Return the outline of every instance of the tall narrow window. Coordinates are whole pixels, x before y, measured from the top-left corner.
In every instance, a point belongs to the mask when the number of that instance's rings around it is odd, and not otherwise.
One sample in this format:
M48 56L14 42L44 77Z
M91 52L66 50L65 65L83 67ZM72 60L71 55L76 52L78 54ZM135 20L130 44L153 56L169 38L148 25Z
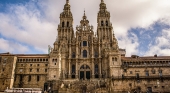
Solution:
M95 65L95 69L94 73L95 71L94 75L95 73L95 78L99 78L99 72L98 74L99 70L98 65L98 64Z
M20 81L24 80L23 79L23 76L21 74L20 76Z
M75 65L72 65L72 78L75 78Z
M72 65L72 73L75 73L75 65Z
M145 72L146 76L149 76L149 71L147 71Z
M162 77L162 70L160 68L159 72L159 76Z
M28 78L28 82L32 81L31 80L31 75L29 75Z
M104 26L104 22L102 20L101 22L101 26Z
M40 76L38 74L37 79L38 82L40 80Z
M45 69L45 72L47 72L47 69Z
M75 58L75 52L72 53L72 58Z
M64 22L62 22L62 27L64 27Z
M69 27L69 22L67 22L67 27Z
M106 26L108 26L108 21L106 21Z
M136 73L136 77L138 81L139 79L139 73Z
M83 57L86 58L87 58L87 51L85 50L83 50Z

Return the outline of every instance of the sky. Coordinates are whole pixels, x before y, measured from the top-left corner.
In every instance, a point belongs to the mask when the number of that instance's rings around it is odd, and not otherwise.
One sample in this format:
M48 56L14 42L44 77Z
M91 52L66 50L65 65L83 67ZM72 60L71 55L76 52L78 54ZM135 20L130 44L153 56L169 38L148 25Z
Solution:
M111 16L110 20L112 23L114 29L113 31L118 41L119 48L126 49L126 56L136 55L143 56L152 56L156 54L159 56L170 56L170 0L104 0L107 6L107 10L110 12ZM52 46L57 36L57 28L60 21L59 16L63 10L66 0L0 0L0 53L9 52L15 54L48 54L48 45ZM74 31L76 31L75 27L80 24L84 11L86 11L87 19L89 20L90 24L94 26L94 32L96 32L97 26L97 14L99 10L99 5L102 0L70 0L71 10L73 15L74 23Z

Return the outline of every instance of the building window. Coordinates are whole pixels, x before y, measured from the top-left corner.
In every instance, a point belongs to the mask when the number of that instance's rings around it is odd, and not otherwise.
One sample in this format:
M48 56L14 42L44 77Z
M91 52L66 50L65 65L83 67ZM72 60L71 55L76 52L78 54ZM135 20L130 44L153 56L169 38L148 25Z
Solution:
M36 62L36 59L34 59L34 62Z
M42 61L42 59L39 60Z
M130 70L130 74L133 74L132 70L131 72Z
M95 56L97 59L98 55L98 52L95 51Z
M64 22L62 22L62 27L64 27Z
M21 74L20 77L20 83L23 79L23 76Z
M45 64L46 68L48 65L49 64Z
M37 79L38 82L40 80L40 76L38 74Z
M39 69L37 69L37 72L39 72Z
M56 75L54 75L54 78L56 78Z
M72 78L75 78L75 74L76 68L75 70L75 65L72 65Z
M2 71L4 72L5 70L3 67Z
M87 51L85 50L83 50L83 57L86 58L87 58Z
M47 72L47 69L45 69L45 72Z
M32 69L30 69L30 72L32 72Z
M106 21L106 26L108 26L108 21Z
M117 58L115 58L115 61L117 61Z
M28 82L32 81L31 80L31 75L29 75L28 78Z
M32 66L32 64L29 65Z
M146 76L149 76L149 71L147 71L145 72Z
M95 78L99 78L99 68L97 63L95 66Z
M75 52L72 53L72 58L75 58Z
M23 64L20 65L23 66Z
M83 41L83 46L87 46L87 41Z
M139 73L136 73L136 77L138 81L139 79Z
M45 60L48 62L48 59Z
M102 20L101 22L101 26L104 26L104 22Z
M37 64L37 66L40 66L40 64Z
M36 60L39 61L39 59Z
M42 60L45 61L45 59Z
M155 74L155 70L153 68L152 70L152 74Z
M67 22L67 27L69 27L69 22Z

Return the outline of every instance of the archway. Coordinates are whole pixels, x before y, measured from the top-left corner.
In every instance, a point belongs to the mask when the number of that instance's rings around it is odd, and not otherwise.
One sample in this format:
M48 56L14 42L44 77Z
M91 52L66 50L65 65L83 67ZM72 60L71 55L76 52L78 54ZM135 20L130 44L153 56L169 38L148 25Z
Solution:
M80 68L79 74L79 78L84 80L85 79L90 79L91 75L90 68L88 65L82 65Z

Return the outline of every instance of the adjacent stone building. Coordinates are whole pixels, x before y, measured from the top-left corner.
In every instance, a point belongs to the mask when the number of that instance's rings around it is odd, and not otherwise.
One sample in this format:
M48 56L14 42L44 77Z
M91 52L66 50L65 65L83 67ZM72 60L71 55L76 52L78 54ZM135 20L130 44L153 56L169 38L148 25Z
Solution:
M0 91L4 91L7 87L10 88L41 88L45 91L51 91L54 93L83 93L87 92L94 93L135 93L146 92L150 93L155 92L164 92L170 93L170 56L159 56L155 55L150 57L140 57L136 55L132 55L131 57L125 57L126 51L119 48L117 40L115 37L112 24L110 21L110 15L103 0L101 0L99 7L99 11L97 15L97 33L94 32L93 28L90 24L85 13L85 11L79 26L76 27L76 31L74 31L73 26L73 16L70 7L69 0L66 0L63 11L60 15L60 22L57 29L58 33L57 37L54 43L54 48L49 48L49 54L16 54L4 53L0 54Z

